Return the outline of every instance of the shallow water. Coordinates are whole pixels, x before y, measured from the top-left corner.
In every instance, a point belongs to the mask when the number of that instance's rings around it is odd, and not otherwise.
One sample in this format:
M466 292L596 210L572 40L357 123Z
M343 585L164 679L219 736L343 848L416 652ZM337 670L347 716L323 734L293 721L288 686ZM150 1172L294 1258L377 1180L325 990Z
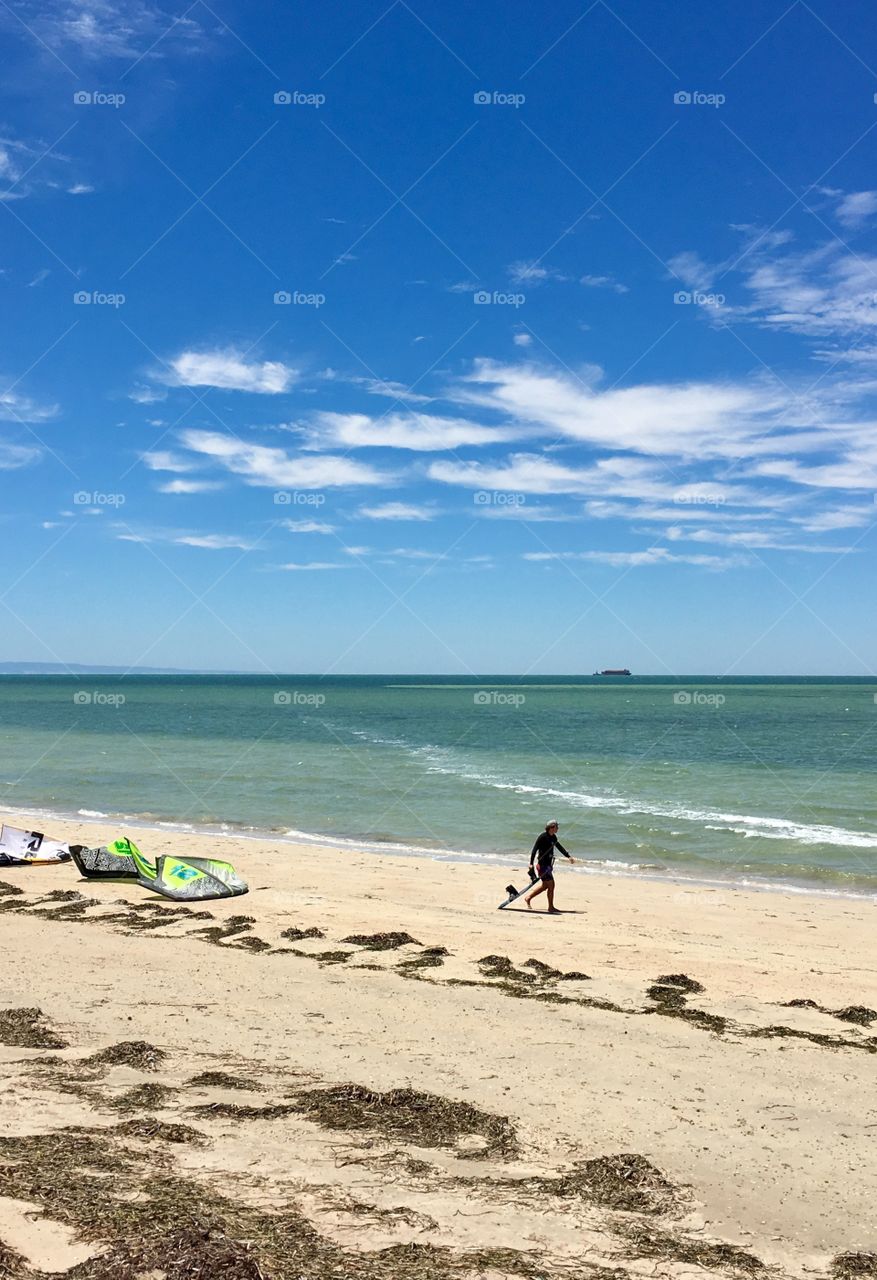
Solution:
M520 861L547 818L558 819L562 843L593 866L761 884L778 882L831 892L877 893L877 683L867 680L773 679L541 678L536 682L388 677L167 677L89 678L77 677L0 677L0 804L7 810L135 818L198 827L325 837L372 847Z

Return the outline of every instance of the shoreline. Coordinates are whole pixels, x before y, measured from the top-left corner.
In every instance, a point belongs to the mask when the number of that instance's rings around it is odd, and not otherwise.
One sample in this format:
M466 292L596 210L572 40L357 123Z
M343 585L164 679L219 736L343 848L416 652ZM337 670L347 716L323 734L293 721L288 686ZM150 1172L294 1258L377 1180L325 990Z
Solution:
M499 854L413 845L299 831L292 829L275 830L236 826L226 823L189 823L147 815L106 814L95 811L74 812L47 809L37 818L31 809L8 806L0 812L9 816L8 825L39 831L52 838L55 831L46 829L51 823L106 828L115 823L113 839L123 834L126 827L162 835L175 834L203 839L241 840L252 842L273 841L292 848L320 846L342 852L365 852L369 855L416 859L494 869L505 874L522 873L527 854L523 848L519 854ZM877 904L877 875L873 889L824 888L809 881L760 878L754 872L724 875L651 864L638 864L609 859L585 859L576 854L577 866L563 869L574 875L651 882L667 885L675 882L696 888L717 889L764 894L787 894L796 896ZM79 841L65 837L71 844Z

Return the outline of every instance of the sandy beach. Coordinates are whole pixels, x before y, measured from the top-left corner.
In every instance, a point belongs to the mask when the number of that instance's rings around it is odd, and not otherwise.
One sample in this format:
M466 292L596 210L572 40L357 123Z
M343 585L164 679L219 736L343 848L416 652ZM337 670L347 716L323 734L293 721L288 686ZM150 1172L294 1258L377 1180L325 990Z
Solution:
M0 869L0 1277L71 1272L79 1280L129 1276L382 1277L631 1275L752 1274L771 1266L791 1276L867 1274L877 1252L877 966L874 901L558 872L559 916L495 909L507 880L501 869L260 841L131 830L144 851L212 854L232 861L251 886L248 896L181 909L129 882L83 882L72 865ZM29 825L70 842L98 844L123 833L102 823L51 824L34 815Z

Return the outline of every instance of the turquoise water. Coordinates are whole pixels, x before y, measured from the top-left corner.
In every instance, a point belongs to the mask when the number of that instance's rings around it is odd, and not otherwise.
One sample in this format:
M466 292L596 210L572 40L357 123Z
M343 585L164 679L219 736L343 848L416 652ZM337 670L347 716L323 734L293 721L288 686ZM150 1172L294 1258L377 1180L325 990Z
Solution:
M877 893L877 681L840 679L568 678L463 680L450 678L94 677L0 677L0 809L54 816L114 818L303 838L310 835L400 852L415 850L519 865L547 818L559 820L561 841L591 867L762 884L779 882L836 892Z

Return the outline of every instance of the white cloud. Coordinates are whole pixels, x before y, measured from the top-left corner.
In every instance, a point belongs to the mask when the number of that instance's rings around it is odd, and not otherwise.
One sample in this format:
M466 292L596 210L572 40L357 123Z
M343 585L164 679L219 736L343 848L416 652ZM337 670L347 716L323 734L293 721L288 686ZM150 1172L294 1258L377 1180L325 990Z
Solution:
M147 404L156 403L167 399L167 390L163 388L155 388L143 386L135 386L129 394L128 398L136 403L143 404Z
M51 274L51 270L44 268L37 272L33 279L29 281L26 287L31 288L37 287L43 283Z
M520 431L485 426L460 418L450 418L420 413L391 413L376 417L365 414L321 412L315 416L309 426L307 447L312 449L385 447L413 451L438 452L471 445L483 445L507 441L521 435Z
M37 460L41 457L41 450L34 447L19 445L0 440L0 470L16 470L26 466Z
M313 533L327 535L335 533L335 526L325 522L310 520L294 520L288 519L280 522L281 526L290 532L297 534L308 534Z
M532 343L533 340L531 335L526 332L521 332L513 334L513 343L520 347L529 347Z
M202 351L185 351L171 361L172 376L168 379L171 384L190 387L204 386L262 394L280 394L288 390L299 375L295 369L280 362L249 362L246 356L233 349Z
M841 224L850 229L857 229L870 219L877 211L877 191L869 190L845 195L841 200L836 211L836 215Z
M168 52L200 47L203 39L202 27L189 15L196 6L179 15L167 12L143 0L48 0L31 0L23 7L28 25L49 47L61 49L69 45L85 56L131 59L147 54L153 58L165 56Z
M580 278L580 283L588 287L608 289L619 294L624 294L630 291L628 286L615 280L613 277L604 275L590 275L586 274Z
M200 480L190 480L178 478L171 481L166 482L158 486L158 492L179 495L196 494L214 491L222 487L220 483Z
M345 570L355 567L347 563L319 562L309 562L307 563L286 563L275 566L277 570L288 572L311 571L338 570Z
M76 195L89 194L94 192L94 187L84 183L76 183L67 189L67 193L71 195Z
M241 476L247 484L284 489L315 490L331 487L374 485L389 482L390 477L367 465L345 457L309 455L292 456L284 449L251 444L218 432L191 429L182 433L180 439L185 448L210 459L234 474Z
M531 287L541 284L550 279L561 281L569 278L551 268L546 268L537 261L520 260L510 264L507 269L509 277L514 284L525 284Z
M713 569L734 567L750 563L745 557L737 556L725 557L695 554L689 555L672 553L664 547L654 547L641 551L623 551L593 550L578 552L563 552L525 553L523 559L535 562L568 561L589 561L606 564L615 567L647 567L681 563Z
M209 534L205 535L182 535L172 539L177 544L203 549L219 550L228 549L238 549L248 551L253 549L254 543L231 535Z
M782 412L793 418L788 394L758 383L702 382L644 384L599 390L595 370L586 370L581 379L533 364L510 365L479 359L472 371L448 391L449 399L503 413L508 419L531 428L596 446L681 457L741 457L758 445L764 453L772 446L765 436Z
M56 417L60 408L55 404L41 404L26 396L19 394L12 390L0 392L0 420L33 423L48 421Z
M158 450L146 451L141 456L141 461L152 471L166 471L180 473L186 473L197 469L200 463L195 460L185 458L169 451Z
M434 512L421 506L416 506L400 502L390 502L372 506L360 507L356 513L361 518L383 521L404 521L427 522L434 518Z

